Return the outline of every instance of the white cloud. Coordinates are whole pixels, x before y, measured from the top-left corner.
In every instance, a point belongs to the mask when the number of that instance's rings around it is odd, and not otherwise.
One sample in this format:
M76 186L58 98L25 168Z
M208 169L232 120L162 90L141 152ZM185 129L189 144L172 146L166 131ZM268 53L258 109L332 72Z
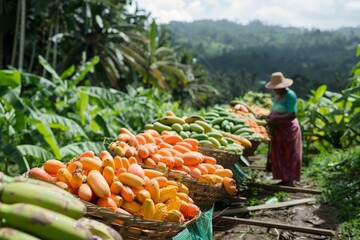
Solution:
M211 19L215 20L226 19L240 23L246 24L254 20L260 20L268 24L273 24L285 26L291 26L311 28L330 29L334 29L344 26L360 26L360 1L358 0L262 0L264 1L256 0L135 0L141 8L151 13L151 16L155 18L159 23L166 23L173 20L180 21L191 21L205 19Z

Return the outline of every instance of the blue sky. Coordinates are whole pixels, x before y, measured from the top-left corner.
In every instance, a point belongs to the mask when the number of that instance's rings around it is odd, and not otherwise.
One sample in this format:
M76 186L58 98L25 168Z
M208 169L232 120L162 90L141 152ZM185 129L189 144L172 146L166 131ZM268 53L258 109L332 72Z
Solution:
M360 0L133 0L139 7L151 13L151 17L156 19L157 23L166 23L170 21L186 21L188 22L196 20L207 19L218 20L225 19L239 23L246 24L254 20L259 20L267 24L271 25L292 26L306 28L318 28L324 30L329 30L336 29L343 26L360 26Z

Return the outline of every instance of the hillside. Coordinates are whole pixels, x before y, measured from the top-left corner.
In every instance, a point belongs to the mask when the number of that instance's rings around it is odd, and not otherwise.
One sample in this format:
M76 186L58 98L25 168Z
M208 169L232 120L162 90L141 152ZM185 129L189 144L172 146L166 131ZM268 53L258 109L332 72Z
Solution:
M348 76L356 62L355 50L360 41L360 28L344 28L333 31L321 31L317 29L303 29L291 27L269 26L257 21L244 25L224 20L220 21L203 20L188 23L180 22L171 22L165 26L174 33L173 44L191 49L200 62L205 65L214 78L218 88L223 89L234 94L248 90L249 86L253 90L263 90L262 83L268 80L271 73L275 71L282 71L288 76L297 81L294 87L300 97L306 97L311 90L323 84L327 84L330 91L338 91L346 86ZM231 89L226 86L233 86L238 84L243 85L241 89Z

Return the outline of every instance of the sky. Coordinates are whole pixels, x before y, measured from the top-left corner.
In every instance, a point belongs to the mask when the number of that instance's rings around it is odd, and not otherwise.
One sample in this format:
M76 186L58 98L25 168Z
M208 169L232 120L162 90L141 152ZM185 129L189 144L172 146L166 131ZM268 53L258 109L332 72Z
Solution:
M360 26L360 0L134 0L133 2L137 3L139 8L151 13L151 18L155 18L157 23L167 23L171 21L177 21L188 22L205 19L218 20L224 20L224 19L245 25L254 20L259 20L265 24L270 25L279 25L285 27L291 26L310 29L333 30L343 27L353 27Z

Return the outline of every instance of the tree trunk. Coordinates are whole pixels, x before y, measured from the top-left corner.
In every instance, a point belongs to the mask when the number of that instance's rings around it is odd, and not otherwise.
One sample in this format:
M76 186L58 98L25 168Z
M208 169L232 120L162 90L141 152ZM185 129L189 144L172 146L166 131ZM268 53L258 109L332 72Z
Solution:
M20 37L19 51L18 68L21 69L22 69L23 65L24 54L25 42L25 29L26 11L26 0L22 0L21 3L21 20Z

